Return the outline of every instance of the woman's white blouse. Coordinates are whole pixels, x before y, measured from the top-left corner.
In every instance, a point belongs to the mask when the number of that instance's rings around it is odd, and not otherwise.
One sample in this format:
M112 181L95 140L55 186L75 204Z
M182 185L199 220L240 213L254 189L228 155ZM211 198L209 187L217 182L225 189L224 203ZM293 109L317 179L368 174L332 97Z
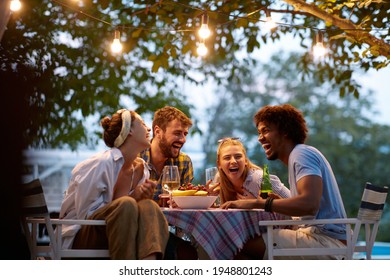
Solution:
M243 185L244 191L244 195L237 194L237 198L240 199L257 198L261 189L261 185L263 178L263 171L260 169L251 169L248 173L247 177ZM277 176L270 174L270 179L272 187L272 192L278 195L283 198L287 198L291 196L290 191L280 180Z
M113 190L117 180L118 175L124 163L124 159L120 149L113 148L100 153L76 165L72 171L71 177L68 188L65 193L65 197L61 205L60 218L71 219L86 219L98 209L106 205L112 201L113 195ZM73 241L73 237L81 227L75 225L63 227L63 233L64 237L70 237L68 245L69 247ZM137 185L142 183L149 178L149 171L144 161L144 173L142 178ZM129 180L129 191L130 187L131 182Z

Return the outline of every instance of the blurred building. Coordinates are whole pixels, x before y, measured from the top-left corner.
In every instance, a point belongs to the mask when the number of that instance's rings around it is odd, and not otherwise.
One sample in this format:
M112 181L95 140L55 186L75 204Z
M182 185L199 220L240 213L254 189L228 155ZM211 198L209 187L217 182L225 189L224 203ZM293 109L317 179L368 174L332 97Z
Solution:
M45 195L47 204L50 212L59 212L64 193L68 186L72 170L76 164L88 158L97 153L97 151L81 151L75 152L64 150L26 150L23 154L24 171L23 174L23 181L27 182L37 178L41 180ZM203 171L198 171L202 166L204 157L202 153L197 151L188 151L187 149L186 153L190 155L193 161L195 172L195 174L203 174Z

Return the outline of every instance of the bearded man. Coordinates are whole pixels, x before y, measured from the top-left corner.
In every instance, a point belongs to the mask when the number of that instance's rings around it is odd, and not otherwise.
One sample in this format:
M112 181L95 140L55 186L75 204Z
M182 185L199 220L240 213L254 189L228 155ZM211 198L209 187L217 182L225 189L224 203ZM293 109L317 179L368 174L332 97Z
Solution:
M162 192L161 181L161 175L164 165L174 165L178 166L180 177L180 185L190 183L193 179L193 165L190 157L180 150L186 142L186 138L189 130L192 125L192 121L183 112L176 108L168 106L165 106L155 112L152 124L153 136L151 143L151 147L141 153L139 156L145 160L149 167L151 180L157 180L157 185L153 199L160 202L159 196Z
M188 132L192 125L191 119L180 110L170 106L165 106L155 112L152 124L153 136L150 147L138 155L145 160L149 168L150 174L150 180L155 180L157 183L153 198L162 207L162 200L159 195L162 194L161 177L162 170L165 165L174 165L178 166L180 177L180 185L190 183L193 179L193 165L191 159L188 155L181 151L181 149L185 143ZM197 251L189 241L186 241L174 234L170 233L169 239L165 253L165 259L198 259Z

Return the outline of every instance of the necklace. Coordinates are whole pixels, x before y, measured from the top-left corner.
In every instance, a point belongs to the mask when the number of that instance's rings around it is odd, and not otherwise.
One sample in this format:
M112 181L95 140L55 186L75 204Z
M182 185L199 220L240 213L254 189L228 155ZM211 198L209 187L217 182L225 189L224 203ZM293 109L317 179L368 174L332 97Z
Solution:
M130 190L128 194L129 196L132 192L133 194L134 189L133 188L134 172L135 173L134 165L133 164L131 168L132 172L130 184L131 189Z

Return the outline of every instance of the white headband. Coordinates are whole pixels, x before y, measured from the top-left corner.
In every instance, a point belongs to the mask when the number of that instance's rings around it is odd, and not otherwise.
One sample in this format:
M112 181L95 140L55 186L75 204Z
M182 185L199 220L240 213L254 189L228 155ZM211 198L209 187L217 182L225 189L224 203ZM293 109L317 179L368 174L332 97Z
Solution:
M121 146L127 137L130 131L131 123L131 115L129 110L123 109L121 109L116 112L119 114L121 113L122 121L122 126L121 131L117 138L115 139L114 143L114 147L118 147Z

